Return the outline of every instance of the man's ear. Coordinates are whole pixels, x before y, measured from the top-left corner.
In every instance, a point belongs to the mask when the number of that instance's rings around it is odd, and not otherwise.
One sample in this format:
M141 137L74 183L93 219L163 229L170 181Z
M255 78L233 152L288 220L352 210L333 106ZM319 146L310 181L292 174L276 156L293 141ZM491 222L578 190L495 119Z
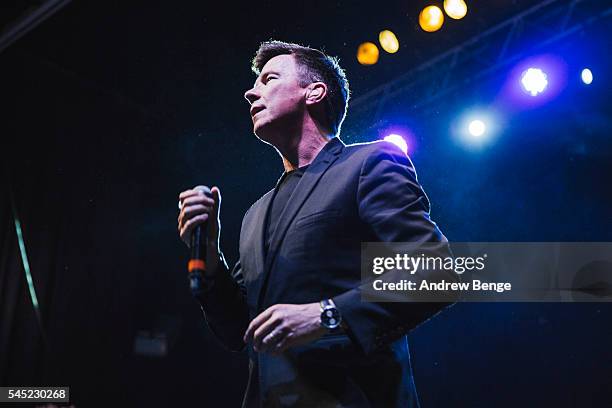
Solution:
M314 82L308 86L308 90L306 98L306 104L311 105L316 104L320 102L326 97L327 93L327 86L322 82Z

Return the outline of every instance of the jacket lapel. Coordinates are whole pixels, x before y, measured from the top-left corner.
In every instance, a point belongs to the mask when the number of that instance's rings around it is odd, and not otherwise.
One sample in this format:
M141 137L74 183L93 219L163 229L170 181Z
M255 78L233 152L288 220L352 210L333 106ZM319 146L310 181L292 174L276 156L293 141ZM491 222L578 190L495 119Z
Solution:
M252 246L249 246L250 250L245 251L241 256L252 256L253 261L251 271L249 271L249 278L246 279L248 287L247 296L250 304L257 306L258 296L261 290L263 279L263 273L265 266L265 245L266 231L265 229L271 205L277 188L283 177L277 181L275 189L267 193L257 205L257 210L253 216L253 232L252 234L253 242Z
M264 264L263 275L259 280L260 284L257 290L257 311L261 308L266 289L273 263L288 229L304 202L308 198L322 176L337 158L345 144L339 138L332 138L319 153L314 160L309 166L299 182L281 214L274 233L271 239L271 243ZM265 238L265 223L262 223L262 252ZM267 207L270 206L271 200L269 200ZM268 214L268 208L266 208L266 214Z

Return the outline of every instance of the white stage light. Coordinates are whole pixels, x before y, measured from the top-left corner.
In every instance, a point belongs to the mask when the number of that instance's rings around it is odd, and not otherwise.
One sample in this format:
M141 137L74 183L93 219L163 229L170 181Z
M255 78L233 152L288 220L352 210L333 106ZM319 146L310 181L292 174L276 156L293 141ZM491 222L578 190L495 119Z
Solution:
M530 68L523 73L521 80L523 86L525 90L531 94L531 96L535 96L544 91L548 84L547 75L541 69L537 68Z
M588 85L592 83L593 77L593 75L590 69L586 68L582 70L581 75L582 82Z

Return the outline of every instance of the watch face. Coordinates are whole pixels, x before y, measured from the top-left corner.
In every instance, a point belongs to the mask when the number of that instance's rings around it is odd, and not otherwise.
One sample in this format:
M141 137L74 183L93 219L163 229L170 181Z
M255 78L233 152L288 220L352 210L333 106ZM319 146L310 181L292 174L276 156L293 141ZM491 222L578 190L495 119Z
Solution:
M338 327L341 321L340 315L339 311L335 308L328 308L323 311L321 317L321 321L323 326L329 329L333 329Z

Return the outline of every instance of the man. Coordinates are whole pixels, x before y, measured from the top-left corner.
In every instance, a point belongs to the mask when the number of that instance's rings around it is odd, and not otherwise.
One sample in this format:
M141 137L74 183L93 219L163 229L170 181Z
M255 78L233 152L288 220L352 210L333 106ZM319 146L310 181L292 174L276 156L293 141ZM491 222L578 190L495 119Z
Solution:
M275 188L254 203L244 216L240 238L240 259L230 273L219 247L221 193L215 186L209 195L197 188L179 194L181 206L178 223L180 237L187 243L194 227L210 219L209 233L207 292L199 299L210 329L229 349L238 351L247 346L250 359L250 376L244 400L244 406L418 407L410 365L405 333L440 310L445 304L419 303L370 303L361 301L360 262L360 242L438 242L439 253L447 254L447 240L429 217L429 201L418 183L411 161L396 146L386 142L347 146L337 137L346 113L349 91L348 82L337 61L318 50L272 40L261 45L253 61L253 70L258 75L253 88L246 92L256 137L277 149L286 170Z

